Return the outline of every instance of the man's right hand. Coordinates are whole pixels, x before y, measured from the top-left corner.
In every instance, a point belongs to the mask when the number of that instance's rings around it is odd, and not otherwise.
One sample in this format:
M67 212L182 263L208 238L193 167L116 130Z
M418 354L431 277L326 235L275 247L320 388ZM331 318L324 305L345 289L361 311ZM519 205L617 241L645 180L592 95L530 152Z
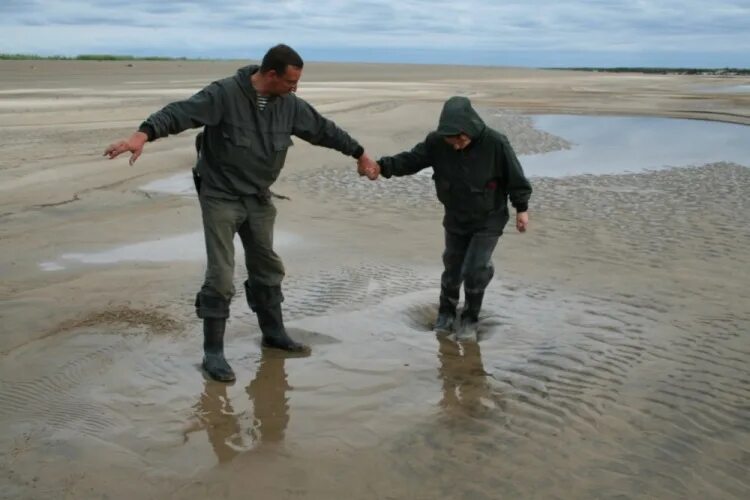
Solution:
M142 132L134 132L128 139L119 141L108 146L103 155L111 159L115 158L125 152L132 152L129 162L132 166L142 153L144 145L148 140L148 136Z

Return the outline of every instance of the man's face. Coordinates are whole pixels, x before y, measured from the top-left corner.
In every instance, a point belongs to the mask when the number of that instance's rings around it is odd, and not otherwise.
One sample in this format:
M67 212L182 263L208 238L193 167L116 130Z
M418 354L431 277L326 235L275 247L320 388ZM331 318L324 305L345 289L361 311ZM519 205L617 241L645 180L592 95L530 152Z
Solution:
M467 135L463 133L455 136L447 136L443 138L446 143L452 146L454 150L462 150L468 146L471 142L471 138Z
M268 74L270 84L268 90L270 94L278 96L287 94L296 91L298 83L301 78L302 72L301 68L294 66L288 65L285 70L284 74L280 75L274 70L269 71Z

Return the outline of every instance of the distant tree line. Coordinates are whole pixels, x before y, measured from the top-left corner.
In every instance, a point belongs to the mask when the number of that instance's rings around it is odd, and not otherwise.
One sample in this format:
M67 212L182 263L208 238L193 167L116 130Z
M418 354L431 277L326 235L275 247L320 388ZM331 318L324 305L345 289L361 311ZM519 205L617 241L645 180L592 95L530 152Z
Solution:
M83 54L75 56L62 56L58 55L50 56L42 56L31 54L0 54L0 60L72 60L95 61L155 61L188 60L188 58L180 57L140 56L101 54Z

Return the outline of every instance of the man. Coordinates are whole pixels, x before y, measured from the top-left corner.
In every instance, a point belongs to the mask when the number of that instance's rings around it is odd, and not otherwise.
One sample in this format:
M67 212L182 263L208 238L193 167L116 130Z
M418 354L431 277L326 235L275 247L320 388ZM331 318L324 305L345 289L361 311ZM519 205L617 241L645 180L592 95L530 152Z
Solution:
M516 212L516 226L519 232L527 231L528 223L528 202L532 189L510 144L504 135L486 126L466 97L452 97L444 105L437 130L427 135L426 139L409 151L379 159L375 172L367 172L369 178L377 177L378 172L385 177L409 175L431 166L438 199L444 206L445 249L443 255L444 270L442 274L438 316L434 328L439 332L450 332L454 328L461 284L464 284L465 302L459 325L472 331L476 328L485 290L494 274L491 256L509 218L507 203L508 197Z
M284 327L281 309L284 265L273 249L273 232L276 210L271 200L269 188L279 175L294 135L313 144L331 148L357 159L359 174L370 176L377 166L365 153L361 145L331 121L323 117L308 103L294 94L302 74L303 62L297 52L285 45L277 45L266 53L260 66L251 65L239 69L235 75L212 83L188 99L169 104L146 119L130 138L110 145L103 154L111 159L127 151L131 152L130 165L141 155L145 143L192 128L203 127L197 173L207 255L207 268L204 283L195 300L196 311L204 326L204 352L203 367L211 378L222 381L232 381L236 376L224 357L223 340L231 300L235 293L233 282L234 260L233 236L238 232L244 247L248 278L244 283L248 305L257 315L264 346L295 352L304 351L308 348L290 338Z

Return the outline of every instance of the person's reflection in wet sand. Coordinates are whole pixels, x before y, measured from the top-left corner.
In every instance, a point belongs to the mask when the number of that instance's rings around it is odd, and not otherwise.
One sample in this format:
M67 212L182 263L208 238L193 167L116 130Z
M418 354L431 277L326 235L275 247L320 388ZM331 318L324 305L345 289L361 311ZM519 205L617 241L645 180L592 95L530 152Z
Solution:
M195 407L195 414L197 421L184 432L184 441L188 441L188 434L205 429L214 452L218 459L219 463L225 463L230 461L238 455L244 448L242 440L241 429L235 412L227 395L227 388L230 384L206 379L204 389L199 400Z
M484 371L479 343L475 342L456 342L443 337L438 337L439 345L438 357L440 362L439 373L443 383L443 396L439 404L448 415L459 415L482 416L488 409L488 405L493 398L491 389L487 379L488 374Z
M214 452L220 464L228 462L235 458L238 454L266 443L276 443L282 441L289 418L289 407L286 391L290 388L284 366L285 359L284 354L267 349L263 349L255 377L245 389L253 404L254 419L250 429L242 429L241 416L235 412L227 395L227 388L232 385L207 379L202 394L195 406L196 422L184 432L184 441L187 442L189 433L205 430Z
M253 403L255 420L254 424L253 435L259 444L277 443L283 440L285 431L289 420L289 407L286 392L290 387L287 382L287 376L284 365L285 361L285 355L270 349L264 349L255 378L247 387L246 391Z

